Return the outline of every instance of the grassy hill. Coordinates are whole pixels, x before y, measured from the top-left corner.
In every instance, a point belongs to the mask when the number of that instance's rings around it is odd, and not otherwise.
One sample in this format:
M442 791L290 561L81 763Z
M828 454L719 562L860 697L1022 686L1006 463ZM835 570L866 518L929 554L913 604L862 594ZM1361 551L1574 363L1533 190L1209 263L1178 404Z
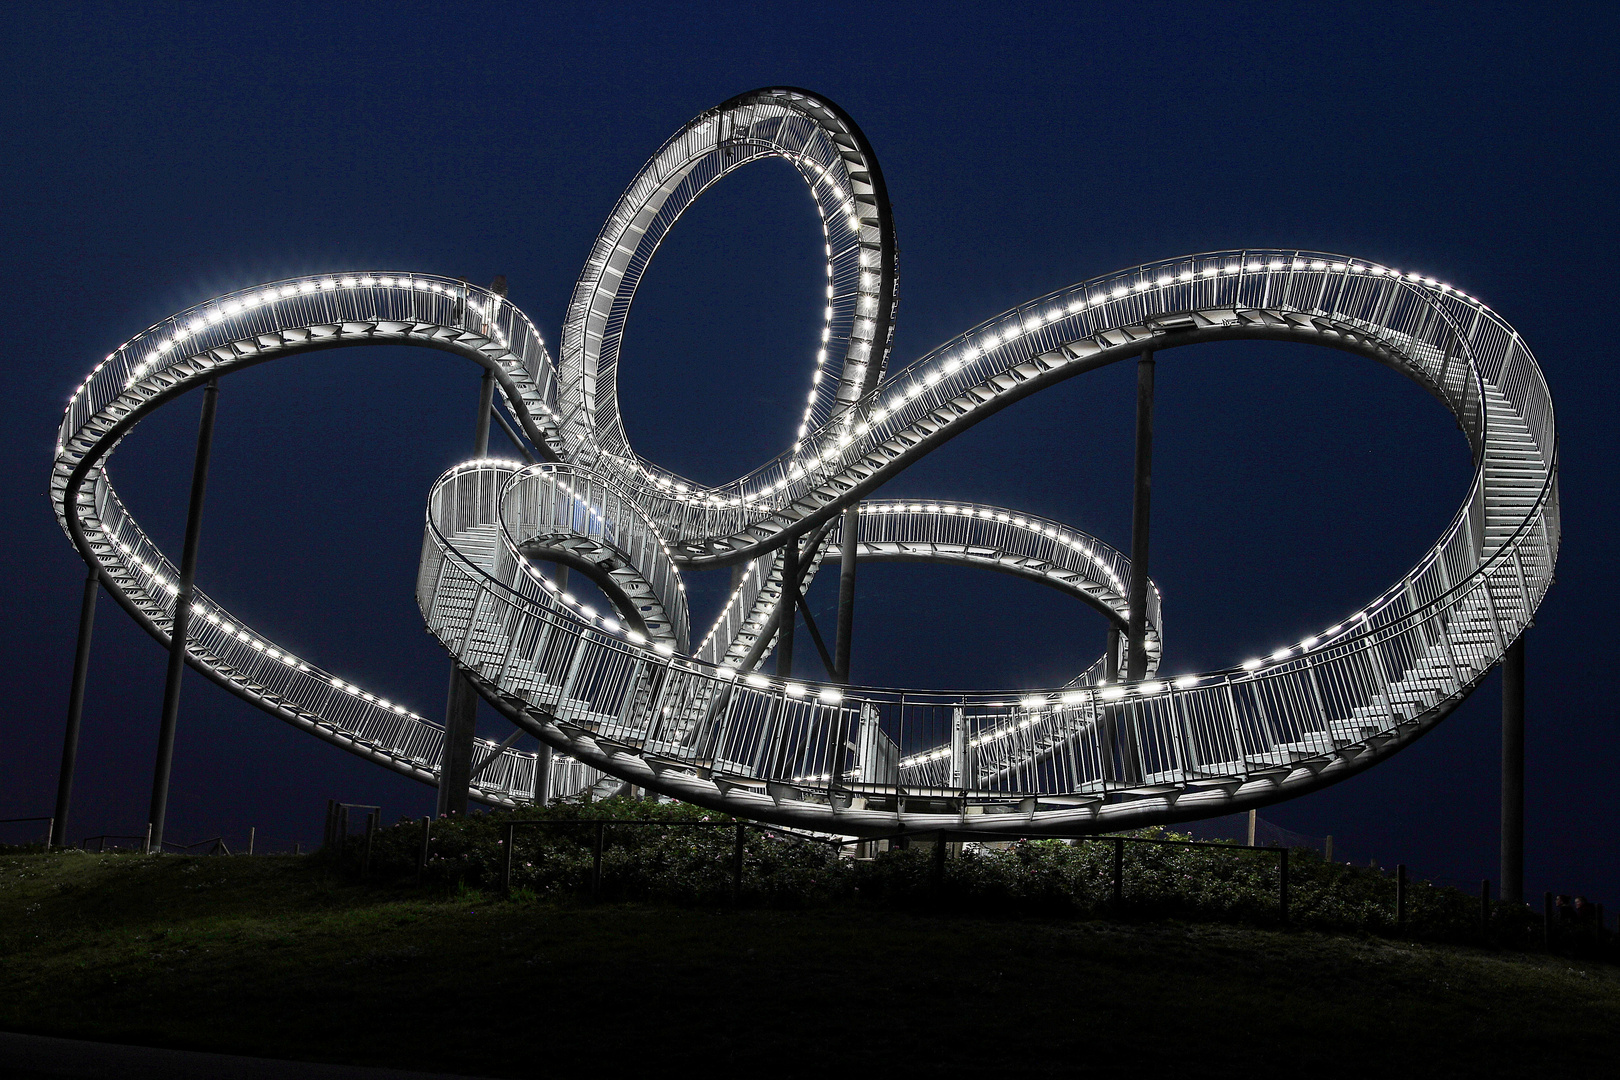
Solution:
M512 1076L593 1075L608 1069L739 1069L786 1077L858 1070L881 1076L1074 1075L1124 1067L1234 1075L1277 1070L1331 1073L1396 1068L1444 1076L1604 1067L1620 1048L1620 969L1567 958L1228 924L915 914L847 902L790 911L498 898L475 891L357 884L331 877L314 858L211 858L68 853L0 856L0 1029L288 1058Z

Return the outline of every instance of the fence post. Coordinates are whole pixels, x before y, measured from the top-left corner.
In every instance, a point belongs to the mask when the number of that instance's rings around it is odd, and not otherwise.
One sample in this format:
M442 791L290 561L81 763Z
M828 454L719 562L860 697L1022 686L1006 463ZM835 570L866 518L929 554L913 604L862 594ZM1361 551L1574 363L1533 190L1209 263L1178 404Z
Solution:
M598 820L595 824L595 830L593 850L593 861L590 884L590 894L594 899L598 896L600 889L605 827L605 821Z
M1333 838L1332 834L1328 834L1325 839L1324 862L1329 863L1333 862Z
M377 817L373 814L367 814L366 822L362 861L361 874L362 879L369 877L369 873L373 850L374 840L377 828Z
M1281 921L1286 924L1289 920L1289 852L1287 848L1279 848L1279 890L1280 912Z
M735 834L733 860L733 879L732 898L734 904L740 904L741 899L745 852L745 834L746 826L740 820L735 827Z
M346 856L346 852L349 835L349 812L347 807L340 804L338 808L337 821L337 844L338 854L341 870L341 862Z
M501 893L505 896L509 896L511 891L511 879L513 863L513 851L515 844L515 823L509 822L504 825L504 833L505 849L503 855L500 882Z
M1114 859L1112 891L1112 902L1116 916L1123 910L1123 866L1125 842L1123 838L1116 838L1114 844Z
M429 814L422 817L422 833L419 847L416 870L416 880L420 884L429 856L430 833L432 818Z
M152 851L152 842L153 826L150 820L147 824L145 838L143 844L143 853L150 854ZM104 847L104 839L103 841L103 849Z
M250 827L249 839L246 853L250 856L254 854L256 835L256 827Z
M1480 894L1480 931L1482 939L1488 939L1490 926L1491 904L1490 894L1491 890L1491 884L1490 879L1482 879Z
M1407 913L1407 870L1405 864L1397 864L1396 891L1396 922L1398 930L1404 931Z

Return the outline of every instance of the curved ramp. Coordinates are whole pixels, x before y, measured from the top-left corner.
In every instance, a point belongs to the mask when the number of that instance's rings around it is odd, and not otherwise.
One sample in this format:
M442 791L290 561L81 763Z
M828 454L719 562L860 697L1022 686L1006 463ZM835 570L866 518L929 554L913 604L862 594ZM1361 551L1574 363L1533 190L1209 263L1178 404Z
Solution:
M145 331L107 357L76 392L62 421L51 491L63 527L127 610L165 641L178 574L135 524L108 481L104 459L140 417L212 377L284 355L352 344L414 344L464 355L492 371L527 437L560 466L478 459L451 470L431 490L417 597L429 627L497 709L569 756L565 767L588 781L599 770L663 793L747 816L857 834L948 826L992 834L1102 830L1231 812L1322 787L1383 759L1433 727L1468 695L1528 624L1550 584L1559 544L1556 428L1546 382L1517 332L1477 299L1433 279L1342 256L1293 250L1237 250L1151 263L1075 285L992 318L899 371L884 374L896 292L892 225L877 160L851 120L807 91L774 88L739 97L695 119L661 148L615 207L574 292L555 369L531 323L503 299L455 280L419 275L334 275L284 282L209 301ZM1047 692L960 693L829 686L777 679L753 670L774 639L783 545L802 542L810 569L841 549L842 511L859 506L858 558L937 560L1019 574L1063 590L1119 621L1131 570L1120 554L1071 528L1010 509L868 498L908 465L995 412L1050 385L1142 353L1225 340L1278 340L1320 345L1376 360L1422 385L1452 412L1474 451L1475 480L1448 528L1405 576L1340 623L1236 668L1166 679L1101 685L1098 667ZM791 160L815 195L826 235L829 302L802 429L784 454L726 485L702 486L634 456L617 413L617 339L644 266L685 207L728 171L769 155ZM217 682L275 715L410 776L435 781L443 731L435 724L278 648L200 594L189 660ZM716 624L689 654L681 568L742 564L738 585ZM534 756L487 745L472 794L490 803L522 802L534 792ZM601 613L558 591L534 560L589 567L618 607ZM1156 668L1163 642L1156 590L1150 589L1149 663Z

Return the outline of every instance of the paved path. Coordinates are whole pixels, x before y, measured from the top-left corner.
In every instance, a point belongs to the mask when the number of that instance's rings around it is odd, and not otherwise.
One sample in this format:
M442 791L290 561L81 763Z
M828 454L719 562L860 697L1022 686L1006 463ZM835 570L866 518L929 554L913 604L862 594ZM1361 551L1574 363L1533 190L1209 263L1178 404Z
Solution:
M0 1080L32 1080L48 1078L117 1078L123 1080L344 1080L476 1080L450 1074L310 1063L83 1041L0 1032Z

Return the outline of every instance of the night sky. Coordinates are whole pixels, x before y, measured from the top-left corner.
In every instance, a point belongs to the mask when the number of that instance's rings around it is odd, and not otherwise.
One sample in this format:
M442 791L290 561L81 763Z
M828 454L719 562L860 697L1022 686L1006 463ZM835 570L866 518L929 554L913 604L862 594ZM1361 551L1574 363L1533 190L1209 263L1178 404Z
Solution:
M1610 5L1133 5L1042 8L819 4L792 16L703 5L637 14L593 7L284 4L192 7L42 5L8 10L3 49L4 452L0 818L52 811L83 567L53 519L46 492L53 436L69 392L97 360L150 323L218 293L295 275L359 269L509 278L511 293L553 346L579 266L613 201L656 147L695 113L756 86L802 85L835 100L863 127L885 170L901 246L896 366L1008 307L1065 285L1156 258L1250 245L1316 248L1430 274L1483 298L1521 331L1542 364L1558 406L1565 534L1557 581L1529 636L1527 894L1551 888L1620 903L1617 815L1615 481L1617 380L1603 294L1615 276L1616 9ZM1152 574L1164 590L1167 675L1233 664L1340 620L1395 581L1439 535L1463 499L1471 473L1466 441L1433 398L1381 366L1329 350L1255 342L1174 351L1159 363ZM273 641L428 716L442 716L448 660L424 628L412 595L428 485L471 450L480 369L422 349L363 348L276 361L223 382L198 584ZM725 482L786 447L796 426L819 334L823 264L813 202L789 165L772 160L727 178L687 213L647 272L627 329L619 381L627 428L638 452L704 482ZM1053 592L1000 575L905 564L862 568L853 671L858 683L939 688L1043 687L1063 683L1102 650L1103 619ZM1134 370L1120 365L1066 382L995 416L895 480L882 494L985 501L1058 519L1128 548ZM188 672L167 831L176 841L257 833L273 849L318 839L326 798L383 805L388 818L430 812L434 793L258 713ZM1499 685L1495 675L1438 730L1383 765L1330 789L1263 811L1265 819L1305 835L1334 834L1341 853L1463 885L1496 875ZM144 830L165 653L104 596L98 617L71 836ZM109 471L140 522L178 559L200 394L145 420L112 458ZM690 576L695 626L706 630L730 578L726 570ZM810 597L829 628L835 589L827 574ZM797 669L817 670L807 641Z

